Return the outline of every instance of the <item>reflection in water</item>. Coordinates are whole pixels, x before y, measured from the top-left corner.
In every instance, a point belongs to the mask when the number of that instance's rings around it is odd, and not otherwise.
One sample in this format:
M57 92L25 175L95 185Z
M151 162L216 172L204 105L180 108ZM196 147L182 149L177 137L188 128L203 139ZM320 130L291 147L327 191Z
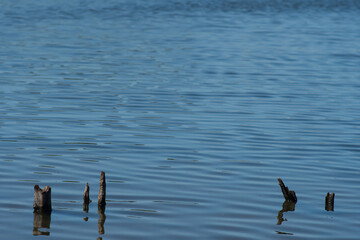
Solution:
M277 225L281 225L283 221L287 221L288 220L283 218L283 213L286 212L291 211L295 211L295 204L296 204L295 202L285 201L284 202L282 208L283 209L278 212L277 220L278 219Z
M292 233L282 232L280 231L276 231L276 233L284 235L295 235Z
M89 203L83 203L83 211L86 213L90 212L89 211Z
M104 224L106 219L105 210L105 205L101 205L103 206L99 206L98 209L99 218L98 221L98 228L99 234L103 235L105 232L104 228Z
M49 212L34 212L33 215L34 216L33 221L33 235L50 235L50 232L48 231L42 231L38 229L43 228L50 229L51 215L51 213Z

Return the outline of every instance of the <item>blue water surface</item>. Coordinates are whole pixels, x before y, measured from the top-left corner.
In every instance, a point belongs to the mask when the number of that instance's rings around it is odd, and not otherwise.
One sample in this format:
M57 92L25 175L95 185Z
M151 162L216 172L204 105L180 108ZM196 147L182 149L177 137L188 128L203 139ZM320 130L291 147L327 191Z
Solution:
M287 239L359 239L360 231L360 24L360 1L354 0L197 0L140 0L72 1L19 0L0 2L0 185L0 239L38 239L40 234L50 239ZM33 188L35 184L52 186L52 215L33 214ZM283 207L283 197L277 182L279 176L297 195L298 201L293 209ZM107 179L107 203L105 213L97 210L100 171L105 171ZM84 211L82 196L86 181L90 186L91 203L88 212ZM326 192L336 192L334 211L325 211Z

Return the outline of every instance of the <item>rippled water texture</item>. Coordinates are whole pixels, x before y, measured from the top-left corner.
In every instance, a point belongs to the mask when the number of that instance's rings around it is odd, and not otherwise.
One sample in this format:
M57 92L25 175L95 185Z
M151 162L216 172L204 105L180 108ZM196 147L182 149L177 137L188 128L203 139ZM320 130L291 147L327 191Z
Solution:
M196 0L72 1L19 0L0 2L0 235L0 239L38 239L41 234L47 235L44 239L250 239L258 240L269 239L359 239L360 231L360 40L360 2L348 0L289 1L275 0ZM52 215L33 214L33 186L52 186ZM97 211L100 171L105 171L107 179L107 203L105 213ZM284 200L277 181L279 177L297 194L297 205L282 204ZM86 182L90 185L91 202L88 213L83 211L82 196ZM335 191L334 211L325 211L325 195Z

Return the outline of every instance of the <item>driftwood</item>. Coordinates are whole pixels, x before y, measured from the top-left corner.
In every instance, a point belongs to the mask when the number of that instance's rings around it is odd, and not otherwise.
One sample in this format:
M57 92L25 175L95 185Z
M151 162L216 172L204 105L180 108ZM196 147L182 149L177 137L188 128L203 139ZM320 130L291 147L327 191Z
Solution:
M98 198L98 206L99 208L103 208L106 204L106 185L105 172L101 171L100 184L100 186Z
M334 201L335 193L331 193L331 194L328 192L325 199L325 210L328 211L334 211Z
M35 185L34 188L34 205L33 203L34 212L51 212L52 209L51 204L51 187L49 186L47 186L43 189L42 189L37 185Z
M292 202L296 203L297 202L297 198L295 192L293 191L289 191L288 187L286 187L282 180L280 179L282 178L278 178L278 181L284 197L286 201Z

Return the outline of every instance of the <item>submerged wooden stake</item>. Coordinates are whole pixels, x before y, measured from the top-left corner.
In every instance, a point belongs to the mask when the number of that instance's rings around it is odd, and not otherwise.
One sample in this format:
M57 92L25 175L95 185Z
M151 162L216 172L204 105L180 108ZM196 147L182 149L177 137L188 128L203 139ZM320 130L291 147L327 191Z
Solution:
M331 194L328 192L325 199L325 210L328 211L334 211L334 201L335 193L331 193Z
M43 189L42 189L37 185L35 185L34 188L34 205L33 203L34 212L40 212L38 211L45 212L51 212L52 208L51 207L51 187L49 186L47 186Z
M105 172L101 171L100 184L100 188L98 198L98 206L101 207L105 206L106 204L106 187Z
M98 228L99 234L104 234L105 230L104 229L104 225L106 218L105 214L106 196L106 185L105 172L102 171L101 173L100 182L100 187L98 199L98 212L99 216L98 223Z
M89 185L87 182L86 184L83 196L84 204L89 204L91 201L89 195L90 187L89 189Z
M297 202L297 198L295 192L293 191L289 191L288 187L286 187L282 180L280 179L282 178L278 178L278 181L284 197L286 201L294 202L295 203Z
M88 213L89 209L89 204L91 201L89 195L90 187L89 189L89 185L87 182L86 184L83 196L83 211L87 213Z

